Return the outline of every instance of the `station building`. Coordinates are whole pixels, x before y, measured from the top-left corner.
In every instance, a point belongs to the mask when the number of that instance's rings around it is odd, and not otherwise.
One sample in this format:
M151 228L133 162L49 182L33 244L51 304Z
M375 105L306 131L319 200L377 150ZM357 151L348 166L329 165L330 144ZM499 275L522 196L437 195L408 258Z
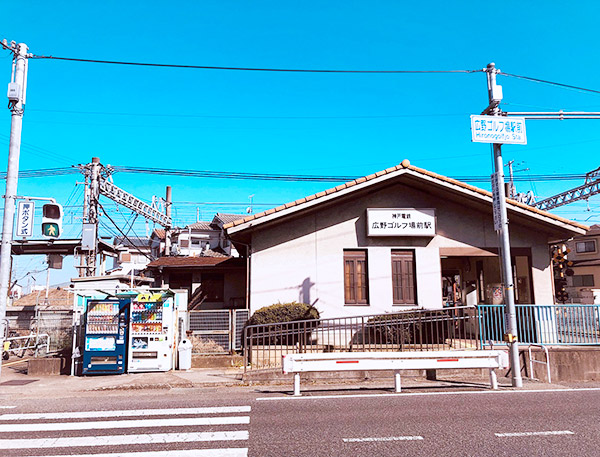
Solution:
M278 207L225 224L224 228L233 243L247 249L248 304L251 312L274 303L295 301L314 304L324 318L392 312L412 308L434 309L451 306L502 302L501 274L498 250L498 235L494 228L491 192L415 167L406 160L399 165ZM517 202L507 199L512 262L517 303L550 304L554 303L553 282L549 244L584 234L588 227Z

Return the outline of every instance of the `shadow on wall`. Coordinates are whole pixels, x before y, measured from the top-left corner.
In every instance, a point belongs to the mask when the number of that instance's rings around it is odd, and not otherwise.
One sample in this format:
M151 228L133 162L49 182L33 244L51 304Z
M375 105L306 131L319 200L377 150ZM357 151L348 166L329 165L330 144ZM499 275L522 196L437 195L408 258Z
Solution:
M311 304L311 289L315 284L313 281L312 283L309 277L305 278L300 286L298 302L301 303Z

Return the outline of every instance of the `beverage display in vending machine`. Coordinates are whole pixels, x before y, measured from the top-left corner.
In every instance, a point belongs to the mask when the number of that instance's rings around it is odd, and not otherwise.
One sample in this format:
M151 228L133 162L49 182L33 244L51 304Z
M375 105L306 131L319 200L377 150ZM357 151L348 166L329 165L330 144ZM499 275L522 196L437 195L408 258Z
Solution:
M87 298L85 314L82 374L107 374L124 373L126 366L127 344L130 299L106 299L102 300Z
M167 371L172 369L175 339L176 313L172 294L164 293L147 293L138 295L131 301L130 320L129 351L128 372L156 371Z

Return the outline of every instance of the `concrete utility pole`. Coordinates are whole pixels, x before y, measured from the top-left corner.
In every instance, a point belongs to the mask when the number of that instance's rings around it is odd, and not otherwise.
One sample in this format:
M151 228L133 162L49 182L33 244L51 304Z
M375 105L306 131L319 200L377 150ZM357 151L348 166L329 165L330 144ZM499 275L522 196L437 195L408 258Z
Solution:
M0 258L0 343L3 343L5 332L6 307L8 299L8 293L11 269L11 255L15 206L17 191L22 125L26 96L28 55L27 54L28 49L27 44L11 42L10 46L3 40L2 47L12 50L14 56L13 59L11 79L8 92L9 100L9 108L12 114L7 172L4 210Z
M170 221L171 216L172 196L172 189L170 185L166 187L165 212L166 216ZM172 237L171 226L165 226L165 256L171 256L171 239Z
M513 387L523 387L520 367L516 313L514 294L514 284L512 270L510 245L503 168L503 161L501 153L501 144L493 143L495 172L492 180L496 180L492 187L496 194L494 199L499 207L499 226L497 230L499 237L499 245L500 251L505 304L505 311L506 331L505 338L509 344L509 355ZM502 99L501 87L496 85L496 74L500 72L495 67L495 63L489 63L486 68L489 100L488 114L495 116L500 116L499 104Z

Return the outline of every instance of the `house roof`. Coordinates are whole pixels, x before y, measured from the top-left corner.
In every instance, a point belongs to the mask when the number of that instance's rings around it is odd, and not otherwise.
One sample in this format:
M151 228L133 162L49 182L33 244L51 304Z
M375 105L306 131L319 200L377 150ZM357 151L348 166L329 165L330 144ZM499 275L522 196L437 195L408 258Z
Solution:
M211 226L211 222L205 221L199 221L189 225L185 227L187 228L201 230L214 230L214 227Z
M166 233L164 229L154 229L152 235L154 236L155 235L158 239L163 240L166 238Z
M120 236L114 238L114 245L122 245L128 247L149 247L150 239L146 237L124 237Z
M450 188L464 194L473 196L490 204L492 203L492 193L488 191L445 176L416 167L410 164L409 160L405 159L398 165L361 178L356 179L327 190L320 192L286 204L227 223L224 227L229 234L235 233L312 206L369 186L378 183L403 175L409 175L445 187ZM578 234L583 234L589 227L507 198L507 209L551 224Z
M48 301L45 300L45 291L36 291L23 296L19 299L14 301L9 309L12 307L24 306L22 307L40 305L44 308L61 308L72 309L72 292L64 288L50 288L48 296Z
M245 215L241 214L216 213L215 219L219 219L223 224L228 224L241 219L245 217Z
M216 266L233 258L225 256L219 257L195 256L165 256L167 257L162 257L153 261L148 264L148 268L167 267L175 268L190 267L203 267Z

